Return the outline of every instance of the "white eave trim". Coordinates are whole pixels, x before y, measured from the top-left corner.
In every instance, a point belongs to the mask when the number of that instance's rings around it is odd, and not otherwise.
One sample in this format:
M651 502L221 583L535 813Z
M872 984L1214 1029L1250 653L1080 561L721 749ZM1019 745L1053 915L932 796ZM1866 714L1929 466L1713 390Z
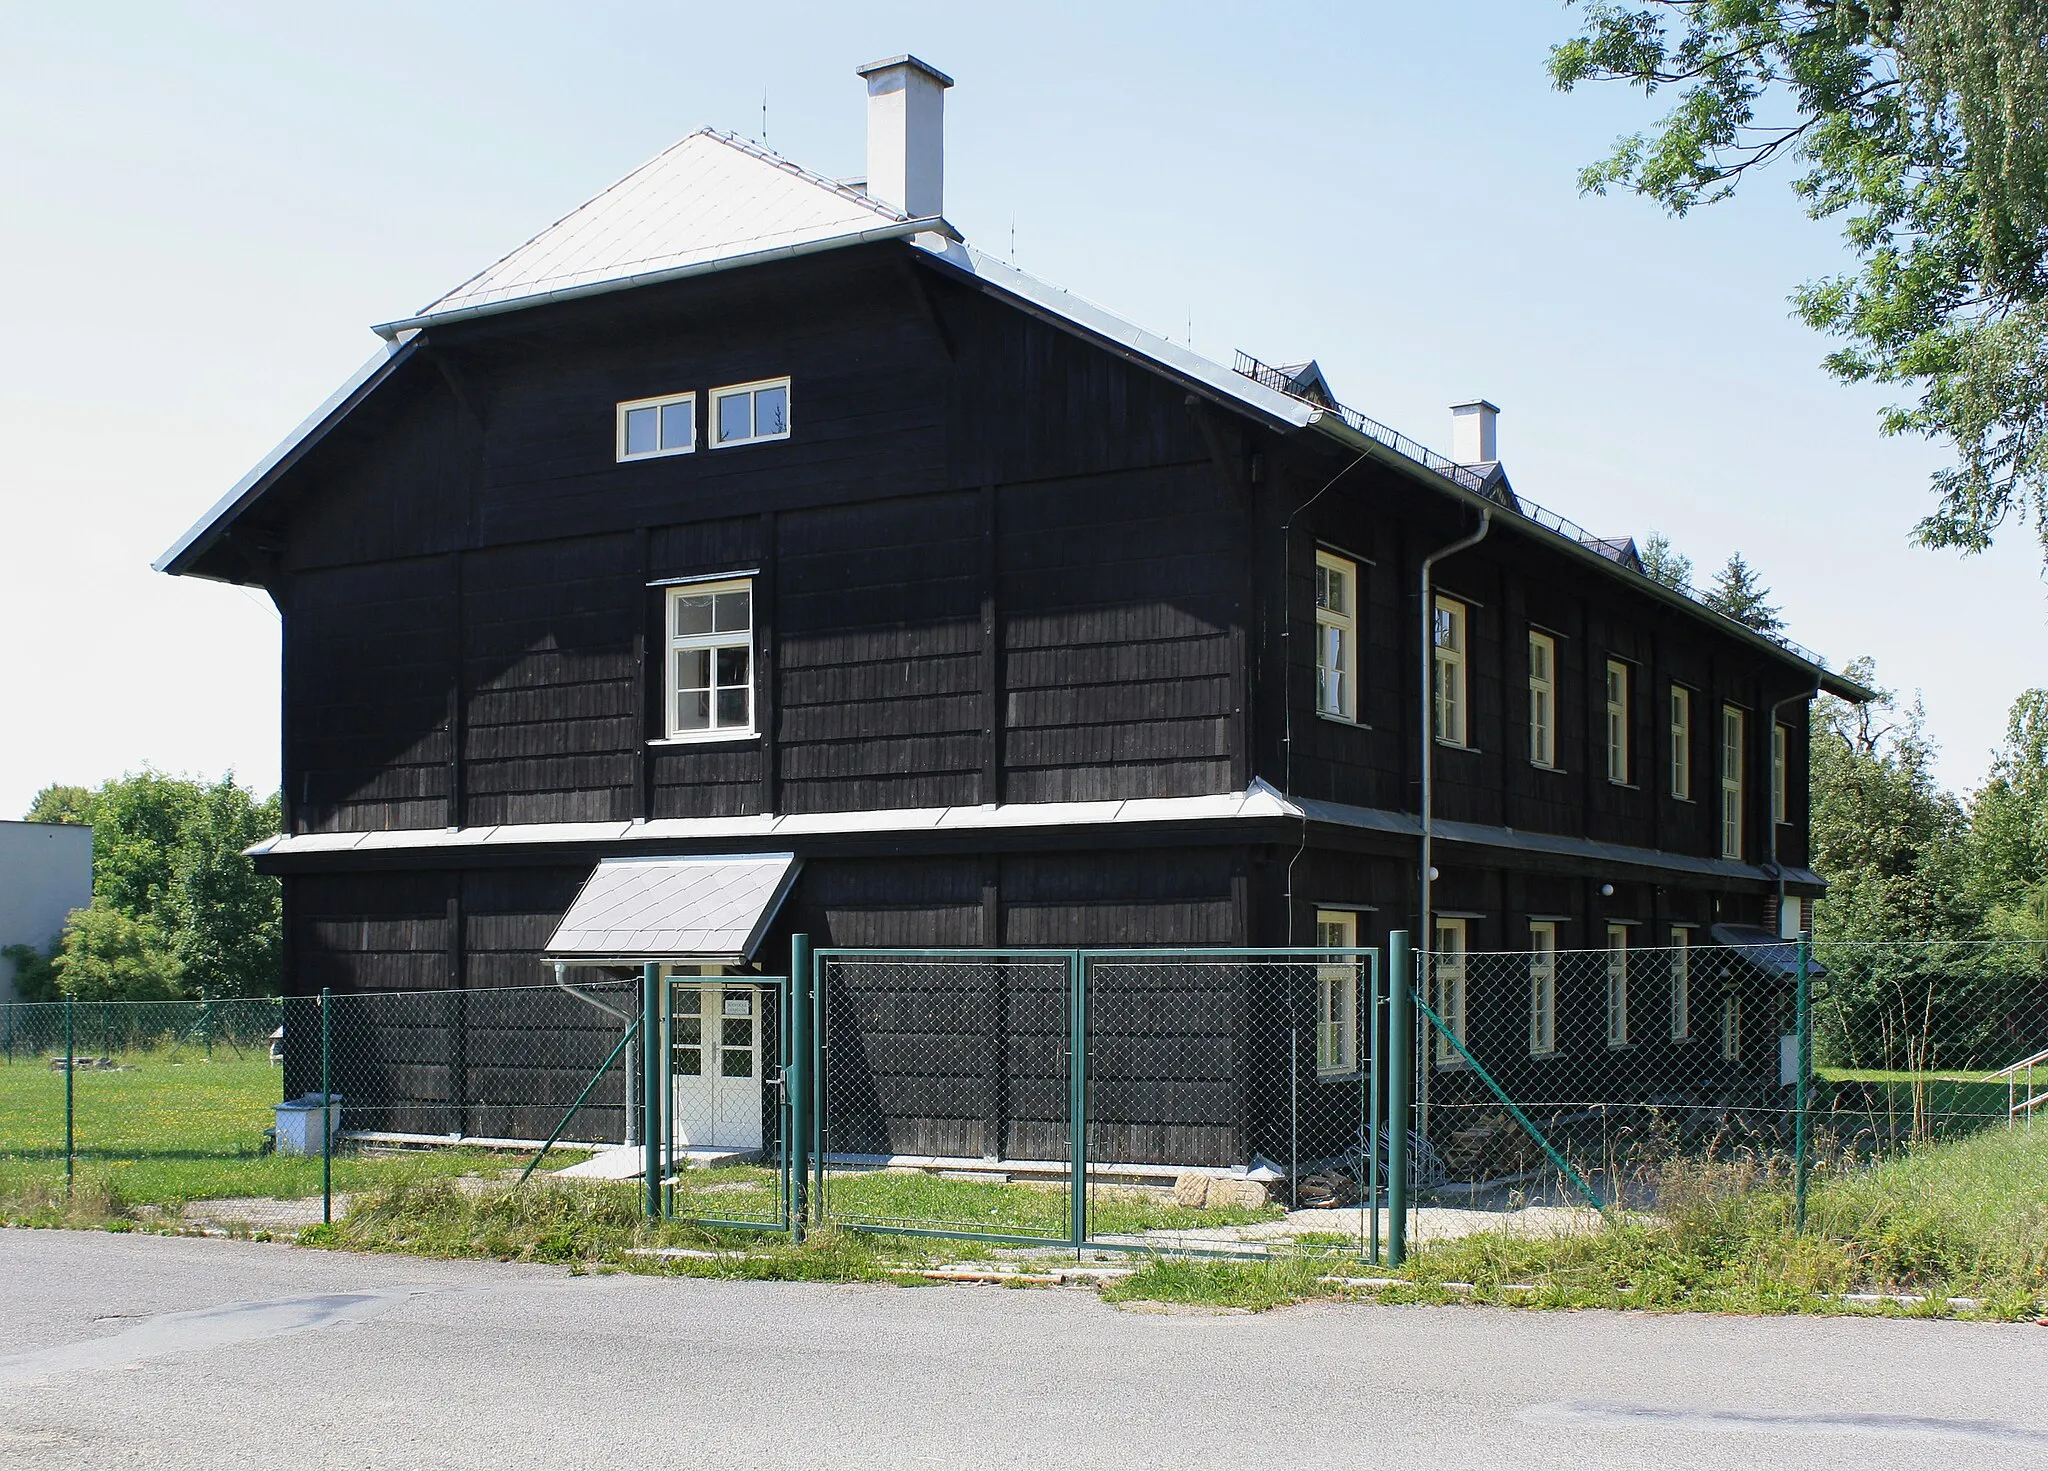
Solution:
M660 842L691 843L806 837L932 833L1066 827L1087 828L1212 821L1250 821L1302 817L1302 808L1260 780L1245 792L1189 797L795 814L770 814L725 818L500 825L468 828L308 834L272 837L245 850L248 856L284 857L417 850L482 849L496 852L520 847Z
M405 332L474 319L788 259L866 243L905 238L926 233L957 240L957 231L943 219L935 216L911 220L891 221L811 240L701 260L644 272L522 294L473 305L423 314L375 326L372 330L389 340Z

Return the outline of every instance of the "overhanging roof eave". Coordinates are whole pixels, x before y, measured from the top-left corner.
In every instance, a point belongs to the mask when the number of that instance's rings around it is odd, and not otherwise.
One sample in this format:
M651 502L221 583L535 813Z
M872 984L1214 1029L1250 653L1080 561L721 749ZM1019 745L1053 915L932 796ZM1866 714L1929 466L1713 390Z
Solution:
M217 543L229 525L264 496L274 483L319 443L399 368L417 350L418 336L388 342L288 436L275 447L151 565L153 570L171 575L195 575L214 580L229 580L191 571L194 563Z

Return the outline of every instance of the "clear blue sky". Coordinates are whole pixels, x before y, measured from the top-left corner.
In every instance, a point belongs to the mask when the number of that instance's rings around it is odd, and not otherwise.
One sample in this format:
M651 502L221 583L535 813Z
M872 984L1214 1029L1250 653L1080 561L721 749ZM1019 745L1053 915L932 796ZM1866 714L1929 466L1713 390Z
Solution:
M0 816L15 816L48 781L92 783L140 765L275 784L277 619L261 593L153 575L147 564L375 348L367 325L421 306L699 124L758 134L765 92L769 144L824 174L858 174L864 153L860 63L909 49L949 72L947 213L976 242L1038 273L1213 356L1319 357L1342 399L1428 443L1448 442L1448 404L1479 393L1502 405L1501 452L1519 489L1604 534L1666 532L1707 571L1738 547L1765 573L1797 637L1837 663L1874 653L1885 684L1924 692L1949 783L1977 783L2018 689L2048 680L2048 607L2028 531L1975 562L1908 548L1933 452L1876 434L1877 396L1838 389L1815 367L1825 345L1788 317L1787 291L1840 263L1831 229L1806 223L1780 182L1680 223L1633 199L1580 199L1574 170L1648 112L1627 93L1551 93L1542 61L1569 23L1560 6L1505 0L1465 5L626 5L622 4L56 5L0 2L0 621Z

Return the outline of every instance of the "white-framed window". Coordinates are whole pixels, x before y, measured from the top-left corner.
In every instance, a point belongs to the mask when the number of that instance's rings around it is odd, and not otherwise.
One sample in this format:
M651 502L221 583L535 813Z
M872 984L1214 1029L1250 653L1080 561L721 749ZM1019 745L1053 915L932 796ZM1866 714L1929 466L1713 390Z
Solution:
M1529 760L1539 767L1554 768L1556 764L1556 646L1553 636L1533 630L1529 634Z
M694 392L621 402L616 405L616 461L621 462L693 453L697 443L696 396Z
M1608 924L1606 931L1607 948L1606 961L1607 993L1607 1042L1610 1047L1626 1046L1629 1041L1629 931L1626 925Z
M1532 921L1530 925L1530 959L1529 1050L1532 1056L1548 1056L1556 1051L1556 990L1557 924L1553 921Z
M1741 1000L1739 994L1731 991L1724 995L1722 1002L1721 1033L1721 1059L1728 1062L1739 1062L1741 1041Z
M790 379L781 378L713 389L711 396L711 446L717 448L784 439L790 437Z
M1673 925L1670 932L1670 1036L1673 1041L1687 1041L1691 1038L1689 1005L1690 951L1692 940L1692 927L1684 925Z
M1330 552L1318 550L1316 557L1315 580L1317 633L1316 656L1318 713L1329 718L1351 721L1358 719L1356 680L1358 649L1357 626L1357 564Z
M1626 785L1630 776L1629 747L1629 668L1624 662L1609 659L1605 666L1606 698L1606 760L1608 781Z
M1436 945L1432 960L1432 992L1434 1008L1444 1028L1431 1028L1435 1035L1435 1057L1440 1066L1463 1066L1463 1057L1451 1040L1454 1036L1460 1044L1466 1041L1467 1001L1467 922L1464 918L1439 916L1435 922Z
M1691 801L1692 718L1691 691L1684 686L1673 684L1670 689L1670 794L1675 799Z
M1774 823L1787 824L1789 807L1787 788L1789 775L1789 730L1783 724L1773 724L1772 762L1773 786L1772 798Z
M1468 609L1462 602L1440 596L1435 599L1433 626L1434 652L1434 731L1437 741L1456 746L1467 746L1466 630Z
M666 657L667 677L665 733L669 739L686 740L750 735L754 732L753 632L750 578L694 583L669 588L666 603Z
M1742 710L1733 706L1724 706L1721 715L1720 783L1721 793L1721 849L1723 858L1739 859L1744 855L1744 756L1745 716Z
M1318 1015L1317 1040L1317 1070L1320 1077L1356 1075L1359 1065L1359 957L1348 955L1331 955L1317 965ZM1357 948L1357 913L1352 911L1318 910L1315 917L1317 945L1344 952Z

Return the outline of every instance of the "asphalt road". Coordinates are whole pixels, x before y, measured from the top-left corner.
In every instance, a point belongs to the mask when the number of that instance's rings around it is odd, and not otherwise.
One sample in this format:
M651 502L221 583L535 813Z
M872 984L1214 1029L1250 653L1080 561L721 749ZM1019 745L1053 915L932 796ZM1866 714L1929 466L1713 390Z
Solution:
M349 1256L227 1241L0 1230L0 1467L583 1467L992 1468L1493 1467L1941 1467L2039 1463L2048 1449L2048 1328L1866 1320L1764 1320L1323 1305L1253 1316L1143 1313L1106 1307L1087 1291L833 1286L567 1276L561 1270Z

